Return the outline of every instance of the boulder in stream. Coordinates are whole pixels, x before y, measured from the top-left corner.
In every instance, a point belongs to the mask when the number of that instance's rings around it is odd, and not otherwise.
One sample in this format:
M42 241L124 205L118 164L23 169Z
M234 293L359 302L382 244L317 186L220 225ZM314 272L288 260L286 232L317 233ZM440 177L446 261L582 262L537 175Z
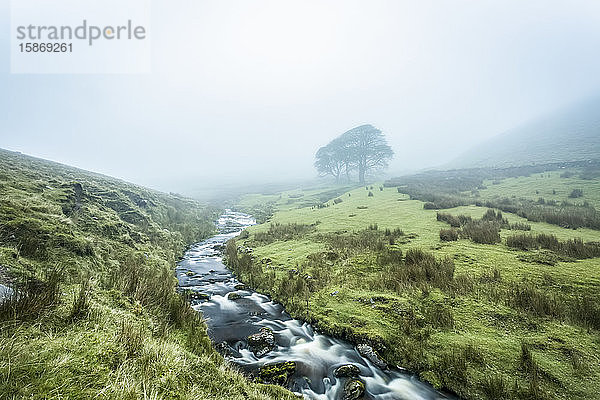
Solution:
M210 295L200 292L192 292L189 294L189 298L193 300L202 300L200 301L208 300L210 299Z
M342 377L355 377L359 376L360 372L360 370L356 365L352 364L345 364L336 368L334 372L334 376L339 378Z
M224 341L219 343L215 345L215 349L222 355L225 357L229 357L240 358L241 354L227 343L227 342Z
M274 335L273 331L270 328L264 327L259 332L249 336L247 339L249 348L256 356L260 358L268 353L276 347Z
M261 383L270 384L275 384L285 386L288 382L290 378L296 370L296 363L293 361L288 361L284 362L264 365L259 370L258 375L257 382Z
M231 292L227 294L227 299L232 301L235 300L239 299L243 297L242 294L241 294L237 292Z
M246 285L241 283L237 284L233 287L237 290L246 290L248 289Z
M354 378L348 380L345 384L341 400L354 400L361 399L365 391L365 384L359 379Z
M381 369L387 369L387 365L375 351L372 347L364 343L357 345L357 350L360 355L366 358L370 361L376 366Z

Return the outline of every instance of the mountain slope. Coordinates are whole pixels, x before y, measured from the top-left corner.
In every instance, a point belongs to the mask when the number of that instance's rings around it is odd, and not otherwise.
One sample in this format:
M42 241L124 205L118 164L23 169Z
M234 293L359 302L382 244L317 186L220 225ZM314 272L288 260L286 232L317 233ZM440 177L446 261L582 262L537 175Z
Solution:
M115 179L0 149L0 283L12 287L16 294L6 300L0 300L0 399L81 399L88 398L111 399L254 399L291 398L291 394L280 388L253 384L228 366L212 347L201 318L175 291L174 265L185 246L212 233L214 220L218 211L182 197L160 193Z
M486 167L504 167L544 163L588 160L600 158L600 97L582 102L535 120L495 137L465 153L444 167L451 168Z

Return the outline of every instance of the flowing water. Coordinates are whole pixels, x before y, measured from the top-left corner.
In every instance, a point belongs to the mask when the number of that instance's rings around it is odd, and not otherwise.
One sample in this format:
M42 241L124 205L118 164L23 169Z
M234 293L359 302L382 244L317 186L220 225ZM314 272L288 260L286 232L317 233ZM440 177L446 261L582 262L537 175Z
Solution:
M345 378L335 378L334 369L345 364L355 364L360 370L360 378L365 384L365 399L413 399L418 400L447 399L452 397L438 392L412 375L399 369L380 369L369 360L361 356L355 347L349 342L315 332L309 324L291 318L280 304L273 302L266 296L250 290L236 290L235 286L240 284L222 262L221 251L226 241L238 235L242 229L255 223L251 216L227 210L217 221L219 234L190 248L178 265L177 272L180 289L194 292L192 304L195 309L202 312L207 324L209 336L229 360L250 374L265 364L295 360L297 366L288 386L293 392L300 393L307 399L339 399L343 397ZM260 331L261 327L269 327L274 333L276 348L259 358L248 348L247 337ZM227 296L231 291L243 296L230 301Z
M0 284L0 302L2 302L5 298L9 298L13 294L13 290L10 287Z

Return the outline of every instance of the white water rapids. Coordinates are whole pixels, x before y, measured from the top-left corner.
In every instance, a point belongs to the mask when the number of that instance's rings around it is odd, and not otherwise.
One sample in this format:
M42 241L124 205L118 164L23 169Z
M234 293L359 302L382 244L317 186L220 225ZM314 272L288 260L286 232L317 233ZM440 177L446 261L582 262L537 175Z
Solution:
M252 373L265 364L295 360L297 367L288 387L292 391L303 395L305 399L340 399L343 395L344 378L335 377L333 371L343 364L355 364L360 370L360 378L365 384L365 399L431 400L454 398L436 391L429 385L420 381L414 376L399 369L382 370L360 355L356 348L349 342L315 332L309 324L291 318L280 304L273 302L266 296L250 290L236 290L235 286L241 284L222 262L220 250L226 241L236 236L246 227L254 224L255 220L249 215L227 210L217 221L219 234L190 248L176 268L180 289L200 294L192 301L193 308L202 312L207 324L209 335L215 344L219 344L221 350L225 349L226 358L248 373ZM274 331L276 347L260 358L248 349L247 337L260 331L260 327L268 327ZM235 292L243 297L230 301L226 295L231 292Z

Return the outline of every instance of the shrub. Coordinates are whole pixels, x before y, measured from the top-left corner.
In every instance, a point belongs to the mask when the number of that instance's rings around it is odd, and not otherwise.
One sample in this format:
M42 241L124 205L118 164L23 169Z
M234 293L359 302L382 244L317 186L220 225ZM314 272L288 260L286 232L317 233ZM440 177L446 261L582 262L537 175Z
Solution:
M369 191L368 193L368 197L373 197L374 196L373 192Z
M377 224L371 224L367 229L349 234L329 234L324 237L324 240L328 242L332 249L342 251L348 253L355 253L364 250L372 250L382 252L386 248L385 243L402 234L402 231L398 229L390 232L390 235L386 235L384 231L379 231Z
M509 247L516 248L522 250L527 250L534 249L538 248L538 244L534 236L526 234L518 234L516 235L511 235L506 238L506 245Z
M497 222L502 227L508 227L509 225L508 220L504 218L501 211L496 211L492 209L488 209L481 219L482 221L486 221Z
M428 323L435 328L454 329L454 320L452 308L448 304L435 302L427 306L425 314L426 319Z
M396 264L400 264L402 261L402 257L403 255L401 249L387 249L377 255L377 260L378 264L383 265Z
M459 215L458 217L461 226L466 224L472 221L472 217L464 215Z
M583 191L580 189L573 189L571 193L569 194L569 198L578 198L583 197Z
M457 241L459 236L457 230L453 229L441 229L439 233L440 239L443 241Z
M582 239L578 238L576 239L570 239L566 241L561 243L560 248L560 252L565 255L571 257L579 259L600 257L600 242L588 242L584 243Z
M574 172L570 171L566 171L560 174L561 179L562 178L569 178L574 176L575 174Z
M600 329L600 305L586 294L576 299L572 305L571 309L569 310L571 319L582 324L583 326L595 329Z
M524 250L538 249L540 248L550 250L564 256L580 259L600 257L600 243L596 242L584 242L580 239L570 239L561 243L556 236L547 234L540 234L536 235L528 234L518 234L507 237L506 242L507 246Z
M406 254L403 267L399 267L392 271L392 280L396 280L396 283L410 283L417 284L428 283L441 288L448 287L454 277L454 264L451 258L438 259L431 253L426 252L420 249L409 249Z
M510 229L513 230L517 230L530 231L531 229L531 225L524 223L517 222L517 223L510 224Z
M285 224L276 223L270 225L268 231L264 232L258 232L254 234L254 240L260 243L271 243L277 241L282 241L291 240L295 238L301 237L315 230L314 225L300 224L295 223Z
M557 317L562 314L562 303L553 295L548 294L539 290L532 283L524 282L512 285L507 292L507 302L511 305L539 316L552 316Z
M437 215L437 220L440 221L447 222L452 227L459 227L461 226L461 222L459 218L450 214L446 213L442 213L438 212Z
M461 235L464 237L470 238L473 242L481 244L494 244L500 242L501 238L499 233L500 227L498 223L494 221L473 221L468 223L461 229Z
M494 209L487 209L485 213L482 217L481 219L485 221L492 221L501 220L502 218L501 210L497 215Z

